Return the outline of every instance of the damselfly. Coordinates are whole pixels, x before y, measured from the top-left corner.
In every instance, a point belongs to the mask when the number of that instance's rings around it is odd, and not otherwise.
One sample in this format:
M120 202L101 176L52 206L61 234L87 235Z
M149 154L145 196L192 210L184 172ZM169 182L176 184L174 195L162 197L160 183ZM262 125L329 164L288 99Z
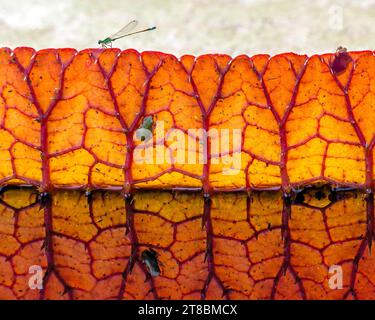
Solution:
M112 47L112 42L118 39L132 35L148 31L155 30L156 28L157 27L152 27L145 29L137 31L132 32L134 29L138 24L137 20L133 20L123 27L123 28L113 35L102 40L98 40L98 44L105 48L108 47Z

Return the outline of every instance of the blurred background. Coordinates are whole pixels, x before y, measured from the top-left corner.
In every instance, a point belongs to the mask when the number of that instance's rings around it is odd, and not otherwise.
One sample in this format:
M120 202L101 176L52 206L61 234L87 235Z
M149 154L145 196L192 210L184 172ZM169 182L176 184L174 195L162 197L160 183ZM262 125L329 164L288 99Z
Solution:
M37 49L55 47L73 47L79 49L98 46L96 42L116 32L132 19L139 19L139 27L157 26L157 30L116 41L113 47L126 48L134 48L140 51L153 50L168 52L179 56L183 54L226 53L231 55L265 53L274 54L289 51L301 53L334 52L339 45L346 46L349 50L374 49L375 31L375 0L312 0L195 0L187 1L165 0L68 0L61 1L43 0L0 0L0 45L12 48L19 46L30 46Z

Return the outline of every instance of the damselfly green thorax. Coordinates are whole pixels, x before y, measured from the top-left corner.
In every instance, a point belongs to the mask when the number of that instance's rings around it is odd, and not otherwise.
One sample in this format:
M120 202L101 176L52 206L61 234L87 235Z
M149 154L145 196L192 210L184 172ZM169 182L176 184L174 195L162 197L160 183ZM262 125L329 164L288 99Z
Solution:
M104 48L108 47L112 47L112 42L118 39L132 35L140 33L149 31L157 29L155 28L157 27L152 27L145 29L137 31L133 31L139 23L135 20L133 20L123 27L123 28L113 35L102 40L99 40L98 43L100 45Z

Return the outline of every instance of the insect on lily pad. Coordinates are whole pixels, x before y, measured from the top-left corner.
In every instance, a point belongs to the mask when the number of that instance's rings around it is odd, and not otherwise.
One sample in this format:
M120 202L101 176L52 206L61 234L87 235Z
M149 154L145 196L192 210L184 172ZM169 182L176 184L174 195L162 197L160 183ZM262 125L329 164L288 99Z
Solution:
M333 74L338 75L339 75L345 71L348 65L352 60L352 59L348 53L346 48L340 46L340 47L337 48L334 59L331 63L331 67Z
M153 123L153 119L152 116L148 116L144 118L143 122L140 127L136 130L136 138L142 141L148 141L152 136Z
M98 44L102 46L103 48L112 47L112 42L118 39L126 37L132 35L149 31L157 29L155 28L157 27L152 27L138 31L132 32L138 24L137 20L133 20L116 33L102 40L98 40Z
M150 275L154 277L159 276L161 271L159 266L158 259L157 260L158 255L156 251L152 249L146 249L148 250L144 250L141 255L142 259L142 261L145 265Z

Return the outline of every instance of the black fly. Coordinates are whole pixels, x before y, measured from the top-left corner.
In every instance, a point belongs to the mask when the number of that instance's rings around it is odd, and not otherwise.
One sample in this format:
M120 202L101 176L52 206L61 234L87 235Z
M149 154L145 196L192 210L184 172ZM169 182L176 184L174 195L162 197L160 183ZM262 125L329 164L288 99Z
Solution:
M156 251L152 249L146 249L148 250L144 250L141 255L142 259L142 261L145 265L150 275L154 277L159 276L161 271L160 270L159 264L157 259L158 255Z
M340 46L336 51L333 61L332 61L330 66L332 71L334 75L339 75L345 71L348 65L352 60L346 48Z

